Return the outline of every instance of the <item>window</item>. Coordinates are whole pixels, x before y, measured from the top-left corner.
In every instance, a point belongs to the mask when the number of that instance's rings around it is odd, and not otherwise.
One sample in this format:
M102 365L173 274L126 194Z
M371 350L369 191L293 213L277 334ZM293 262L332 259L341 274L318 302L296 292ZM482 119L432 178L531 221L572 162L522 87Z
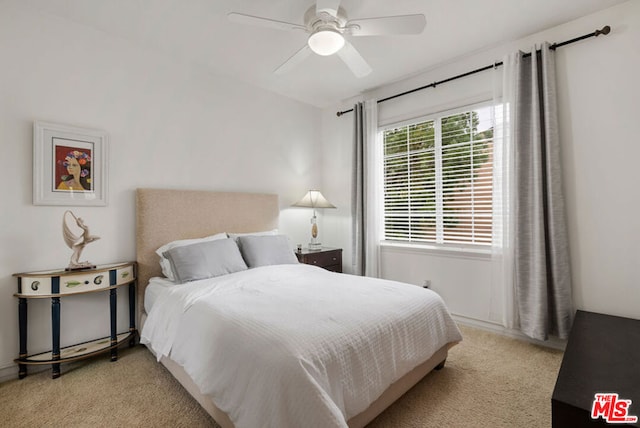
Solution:
M384 155L384 239L388 241L446 244L467 244L490 245L492 225L493 119L491 106L481 105L435 117L385 129L383 133Z

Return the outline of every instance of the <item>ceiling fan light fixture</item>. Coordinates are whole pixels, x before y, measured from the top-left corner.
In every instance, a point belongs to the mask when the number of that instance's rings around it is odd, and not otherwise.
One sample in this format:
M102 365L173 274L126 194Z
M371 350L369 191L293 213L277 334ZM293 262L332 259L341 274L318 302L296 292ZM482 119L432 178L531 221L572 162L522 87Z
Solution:
M308 40L308 44L312 51L319 55L328 56L336 53L344 46L345 42L343 35L337 31L332 29L328 29L321 29L312 33Z

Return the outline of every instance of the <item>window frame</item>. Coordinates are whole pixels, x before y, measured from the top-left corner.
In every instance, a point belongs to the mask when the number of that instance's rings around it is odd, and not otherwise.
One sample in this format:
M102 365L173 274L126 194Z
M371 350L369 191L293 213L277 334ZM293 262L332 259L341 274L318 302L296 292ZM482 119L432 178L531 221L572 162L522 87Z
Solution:
M441 120L446 117L483 108L494 108L496 103L500 100L485 99L467 103L442 110L428 113L398 121L390 122L378 127L378 139L382 154L379 167L381 171L381 183L378 190L381 203L381 213L380 220L381 238L380 243L381 247L389 249L402 249L437 255L446 255L462 257L479 258L483 259L492 254L492 243L484 243L442 242L399 240L386 239L385 228L386 213L385 208L385 150L384 133L389 130L430 121L433 121L435 129L434 157L439 159L436 162L436 187L440 187L436 192L442 192L442 151ZM443 218L443 201L436 197L436 218ZM436 236L443 236L444 222L436 222ZM497 126L494 120L494 133L492 142L495 146L496 137L495 130ZM493 224L493 212L491 218Z

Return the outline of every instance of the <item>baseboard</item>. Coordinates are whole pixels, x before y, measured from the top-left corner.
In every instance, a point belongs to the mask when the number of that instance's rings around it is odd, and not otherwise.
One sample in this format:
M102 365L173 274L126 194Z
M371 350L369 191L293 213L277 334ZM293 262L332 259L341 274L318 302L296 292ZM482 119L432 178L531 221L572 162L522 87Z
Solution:
M0 383L5 382L9 380L18 378L18 366L16 365L10 365L12 366L8 366L1 368L0 369Z
M457 322L464 325L481 329L505 336L529 342L538 345L560 350L564 351L566 347L566 340L560 339L556 337L551 337L546 341L541 341L533 339L525 335L521 331L506 328L500 324L491 321L481 320L456 314L452 314L453 319Z
M0 369L0 383L2 383L11 380L18 379L18 366L15 364L1 368ZM51 365L29 365L27 369L28 375L51 369Z

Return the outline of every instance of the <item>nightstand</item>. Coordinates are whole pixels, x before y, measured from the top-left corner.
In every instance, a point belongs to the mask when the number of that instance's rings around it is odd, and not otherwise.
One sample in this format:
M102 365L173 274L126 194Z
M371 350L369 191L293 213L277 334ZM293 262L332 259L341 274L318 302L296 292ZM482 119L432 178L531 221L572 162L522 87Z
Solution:
M319 250L311 250L305 248L295 253L300 263L318 266L330 271L342 273L342 249L330 248L323 247Z
M135 325L135 304L136 262L125 262L116 264L97 266L96 268L71 271L59 270L19 273L14 275L18 280L18 291L14 296L18 298L20 355L15 361L19 366L19 378L24 378L27 374L27 366L51 364L52 368L52 378L60 377L60 364L86 358L110 351L111 361L117 361L117 346L128 341L130 346L134 346L137 333ZM60 349L60 335L61 299L75 295L109 291L110 327L110 336L66 347ZM32 299L42 299L51 298L52 351L31 355L27 355L27 300ZM117 309L117 289L122 286L128 286L130 327L128 331L117 333L116 317Z

